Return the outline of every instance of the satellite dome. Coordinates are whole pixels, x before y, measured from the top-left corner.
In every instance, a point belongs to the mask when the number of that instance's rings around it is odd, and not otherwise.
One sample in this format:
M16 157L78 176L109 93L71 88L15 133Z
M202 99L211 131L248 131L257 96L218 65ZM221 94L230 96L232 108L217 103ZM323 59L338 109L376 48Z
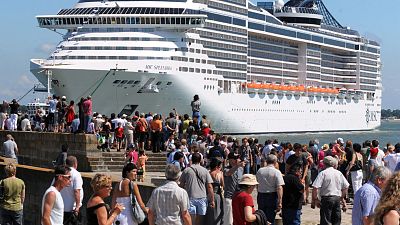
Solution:
M277 9L281 9L285 4L286 3L282 0L276 0L275 2L275 6Z

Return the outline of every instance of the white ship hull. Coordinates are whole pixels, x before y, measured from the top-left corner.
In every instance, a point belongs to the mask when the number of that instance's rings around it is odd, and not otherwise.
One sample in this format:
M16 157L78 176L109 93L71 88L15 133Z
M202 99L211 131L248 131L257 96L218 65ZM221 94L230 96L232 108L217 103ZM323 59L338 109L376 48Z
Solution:
M59 69L52 67L52 74L53 80L57 80L57 84L52 86L55 93L66 96L77 103L81 96L92 95L93 103L93 111L108 115L112 113L119 113L127 105L136 105L135 111L160 113L166 117L174 107L181 116L186 113L191 115L190 103L195 93L200 96L201 104L201 114L207 115L212 122L213 130L223 133L240 134L302 132L371 130L380 126L380 101L358 100L351 96L309 96L305 93L277 93L273 94L263 93L224 93L218 90L217 81L205 80L203 76L183 74L166 74L122 71L118 71L108 75L100 85L97 81L101 80L109 71L105 70ZM46 77L42 71L46 68L32 62L31 69L41 82L45 83ZM141 81L136 85L116 85L112 83L116 80L130 80ZM153 83L162 82L157 88L158 92L148 88L142 89L144 84L150 79Z

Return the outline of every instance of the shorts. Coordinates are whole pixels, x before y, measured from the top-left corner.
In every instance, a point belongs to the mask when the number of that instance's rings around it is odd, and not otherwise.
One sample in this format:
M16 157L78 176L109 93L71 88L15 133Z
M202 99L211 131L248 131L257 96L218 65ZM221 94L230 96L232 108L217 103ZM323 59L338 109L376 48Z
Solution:
M123 141L123 137L116 137L117 142L122 142Z
M50 125L54 124L54 113L49 113L47 116L47 117L48 124L52 124Z
M145 142L146 141L147 133L148 132L140 132L139 136L140 134L139 138L139 142Z
M195 215L202 215L202 216L206 215L207 205L208 203L207 198L199 198L195 199L190 199L190 206L188 210L190 214Z

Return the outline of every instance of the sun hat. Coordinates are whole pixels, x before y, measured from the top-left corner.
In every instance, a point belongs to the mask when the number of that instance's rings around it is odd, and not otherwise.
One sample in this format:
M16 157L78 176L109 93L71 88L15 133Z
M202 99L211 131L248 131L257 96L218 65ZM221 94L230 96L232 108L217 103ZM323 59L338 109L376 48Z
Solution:
M252 174L247 174L243 175L239 183L239 184L244 185L255 185L260 184L257 181L256 176Z

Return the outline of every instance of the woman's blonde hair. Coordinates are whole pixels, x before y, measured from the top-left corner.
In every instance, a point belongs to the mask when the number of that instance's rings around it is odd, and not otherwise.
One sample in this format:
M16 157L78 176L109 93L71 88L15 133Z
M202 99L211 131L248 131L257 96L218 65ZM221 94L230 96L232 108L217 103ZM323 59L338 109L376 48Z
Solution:
M374 220L374 224L382 224L383 217L391 210L396 210L398 206L399 208L400 202L400 172L397 172L389 179L386 186L383 190L380 200L376 208L375 207Z
M6 176L9 177L16 175L16 168L15 164L11 163L9 163L5 166L4 170L5 169Z
M92 179L90 184L94 192L96 192L105 187L111 185L112 182L111 177L105 174L96 174Z

